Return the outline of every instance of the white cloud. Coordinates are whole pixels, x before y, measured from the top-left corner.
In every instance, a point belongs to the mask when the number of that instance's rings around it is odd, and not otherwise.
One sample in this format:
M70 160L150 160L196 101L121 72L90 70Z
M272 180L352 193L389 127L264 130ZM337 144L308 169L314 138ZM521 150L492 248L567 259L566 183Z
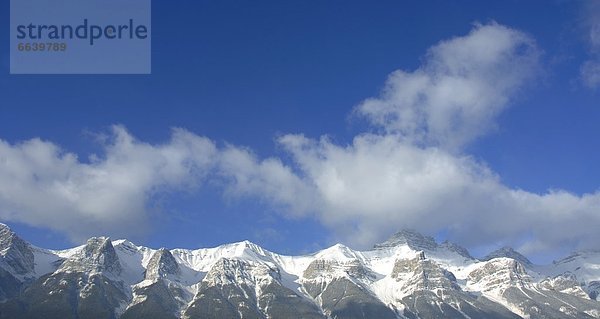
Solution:
M88 163L79 160L75 154L65 152L52 143L36 139L13 145L0 140L0 218L41 227L46 227L63 232L76 240L95 234L128 234L144 228L151 198L155 193L175 189L182 186L191 186L202 180L213 163L216 149L211 141L180 129L175 129L169 142L162 145L151 145L135 140L122 126L114 126L106 143L103 158L92 157Z
M261 198L269 203L274 204L286 211L289 216L304 216L313 210L317 206L315 202L316 194L313 188L297 175L279 159L270 158L260 161L250 150L233 146L229 146L221 151L219 163L219 175L225 179L225 190L227 195L235 197L244 197Z
M466 245L487 245L504 241L537 243L538 249L549 249L560 243L584 246L597 242L600 237L596 230L600 225L600 193L579 196L560 190L552 190L540 195L502 185L501 178L483 164L460 152L462 146L487 132L494 124L495 117L507 107L528 81L537 77L539 53L534 41L522 32L495 24L475 27L468 35L442 42L430 49L422 67L413 72L397 71L390 76L380 97L369 99L357 107L357 112L385 130L380 134L363 134L356 137L351 145L337 145L326 138L315 140L299 135L285 135L279 141L290 153L305 183L315 189L317 195L308 199L317 204L317 216L324 224L337 231L342 240L364 247L403 227L413 228L430 233L446 229L452 238Z
M497 24L477 25L467 36L454 38L440 43L429 50L421 67L413 72L398 70L391 74L380 97L369 99L356 108L358 113L365 116L374 124L383 128L389 133L398 133L412 142L439 146L450 149L458 149L467 143L489 131L493 126L495 117L508 106L514 96L535 74L539 53L533 40L524 33Z
M109 134L100 140L104 148L102 156L92 155L89 161L82 161L75 154L66 152L53 143L35 139L12 145L0 139L0 220L19 222L34 226L45 227L65 233L76 242L93 235L132 236L146 229L151 218L154 196L177 191L190 191L209 179L223 185L227 196L260 198L285 210L291 214L304 215L314 203L305 201L313 190L278 159L271 158L260 161L249 149L230 146L219 149L211 139L199 136L182 129L174 129L170 140L165 144L152 145L136 139L123 126L113 126Z
M394 135L375 135L367 134L356 137L353 143L347 146L336 145L325 139L317 141L297 135L289 135L282 138L281 142L290 151L308 180L317 189L322 205L319 209L319 218L326 225L338 231L343 240L359 247L366 247L400 228L412 228L428 233L447 230L452 238L471 247L508 240L513 244L517 243L525 236L544 243L547 250L565 242L584 245L596 243L600 236L596 231L600 225L600 193L579 196L563 191L550 191L544 194L536 194L508 187L502 184L498 176L483 164L467 156L459 156L436 147L421 147L406 142Z

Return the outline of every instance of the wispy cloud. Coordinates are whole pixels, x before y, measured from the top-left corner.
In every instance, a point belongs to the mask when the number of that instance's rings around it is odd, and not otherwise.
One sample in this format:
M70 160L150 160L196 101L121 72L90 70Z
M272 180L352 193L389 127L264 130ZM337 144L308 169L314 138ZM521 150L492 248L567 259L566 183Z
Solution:
M497 115L504 110L522 87L534 78L539 67L538 62L539 52L532 38L521 32L496 24L476 26L467 36L459 37L444 41L430 48L421 67L414 71L409 72L402 70L395 71L389 76L384 89L379 97L368 99L357 108L358 113L365 116L374 124L383 128L389 133L397 133L410 142L436 146L448 149L458 149L492 129Z
M592 0L584 1L584 18L583 29L585 33L585 38L588 46L589 54L589 59L582 64L580 71L582 81L589 88L595 89L600 87L600 1Z

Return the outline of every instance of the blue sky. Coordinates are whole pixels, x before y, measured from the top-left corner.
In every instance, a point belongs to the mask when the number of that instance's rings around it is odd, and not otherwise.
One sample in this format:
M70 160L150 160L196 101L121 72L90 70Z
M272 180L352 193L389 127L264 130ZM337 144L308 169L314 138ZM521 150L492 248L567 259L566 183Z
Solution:
M393 230L408 227L459 242L477 253L505 244L514 246L543 262L574 249L598 248L599 206L600 157L600 85L597 72L600 59L599 11L594 1L383 1L375 3L364 1L243 2L227 1L152 1L152 75L9 75L8 22L0 28L1 67L0 78L0 157L17 162L25 155L47 159L49 164L24 166L28 177L7 177L11 169L1 160L0 219L37 246L65 248L87 236L107 234L154 247L201 247L248 239L274 251L286 253L308 252L341 241L362 249L391 234ZM484 62L466 78L486 84L481 91L454 91L456 96L473 94L480 97L448 118L465 115L469 106L478 110L473 117L460 120L457 128L444 126L443 104L408 102L399 95L424 95L434 102L434 90L444 88L435 79L448 74L446 62L470 57L458 48L488 41L499 50L498 61ZM160 157L173 149L195 165L175 163L173 169L192 169L184 174L165 172L151 174L127 190L136 196L119 206L76 202L61 211L64 198L47 195L52 187L68 185L94 193L94 184L72 177L92 171L117 179L122 169L148 166L150 171L162 166ZM395 108L403 112L423 108L431 111L418 130L409 127L412 121L380 122L379 117L399 116ZM388 186L386 171L372 168L387 167L402 168L394 173L417 180L407 188ZM441 171L458 173L427 176L430 168L411 168L411 159L450 165ZM349 198L374 207L373 211L348 209ZM27 143L34 149L58 148L55 154L26 153ZM407 87L424 77L432 83L413 92ZM512 218L517 226L479 227ZM8 1L0 5L1 20L8 21ZM387 80L395 70L403 70L405 77ZM30 204L27 198L57 203ZM442 180L433 184L422 181L436 176ZM467 183L446 183L444 178L461 181L464 176ZM210 164L203 163L205 152L211 153ZM375 108L366 107L370 98L377 101ZM416 184L419 192L405 199ZM77 159L65 160L65 153L77 155ZM111 191L110 183L103 186L98 192ZM387 82L391 96L381 93ZM131 137L133 145L118 144ZM190 144L205 143L196 151ZM552 235L558 229L570 235ZM172 128L181 128L184 133L174 134ZM329 181L332 171L340 175ZM509 205L500 201L511 196Z

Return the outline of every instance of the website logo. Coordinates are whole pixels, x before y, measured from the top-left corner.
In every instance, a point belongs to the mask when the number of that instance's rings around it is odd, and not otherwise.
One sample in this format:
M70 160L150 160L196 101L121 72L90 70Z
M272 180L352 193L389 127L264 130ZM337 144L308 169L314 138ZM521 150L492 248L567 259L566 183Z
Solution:
M11 0L10 42L11 74L151 74L151 0Z

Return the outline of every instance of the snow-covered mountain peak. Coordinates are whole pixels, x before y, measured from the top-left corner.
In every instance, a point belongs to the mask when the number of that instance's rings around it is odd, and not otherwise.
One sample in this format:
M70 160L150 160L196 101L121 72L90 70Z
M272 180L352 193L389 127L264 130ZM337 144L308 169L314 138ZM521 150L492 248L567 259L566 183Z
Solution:
M523 265L518 261L512 258L498 257L482 263L478 264L473 271L470 272L467 285L473 290L488 292L493 291L500 293L505 289L512 287L522 287L527 285L531 282L531 278Z
M434 261L425 257L425 252L420 252L412 259L402 259L396 260L394 267L390 276L400 282L402 282L402 290L404 294L411 293L415 291L422 290L448 289L457 290L459 289L456 283L456 277L450 272L446 270Z
M345 261L351 261L359 258L357 252L346 246L342 244L337 244L330 247L320 251L314 255L316 258L324 260L334 260L342 262Z
M267 263L272 263L275 254L249 241L245 240L240 242L227 244L212 248L203 248L195 250L179 249L175 249L171 250L172 255L178 262L183 264L184 266L193 270L205 273L209 271L216 262L223 258L246 260Z
M138 251L139 249L139 247L130 241L125 239L118 239L120 240L116 240L112 241L112 244L115 249L119 249L120 248L125 250Z
M457 244L446 240L441 245L440 243L440 247L452 252L454 252L468 259L474 259L470 254L468 250L465 248Z
M582 287L591 299L600 299L600 252L591 250L574 252L567 257L555 262L550 266L539 267L541 271L556 276L567 274L571 274L576 277L576 280L583 283Z
M338 261L334 259L316 259L310 263L304 272L302 277L306 279L313 279L318 278L322 279L333 278L340 278L344 277L361 280L373 280L376 276L373 272L360 261L356 259Z
M262 260L263 259L272 253L255 244L247 240L245 240L240 242L229 244L217 247L216 250L220 252L217 254L221 257L233 258L234 257L243 258L258 259Z
M214 285L238 284L242 283L246 284L260 282L258 281L270 280L274 278L280 279L279 269L271 265L259 262L247 261L239 259L221 258L215 263L207 274L203 281Z
M425 236L413 230L401 230L390 237L390 238L383 242L375 245L374 248L377 249L391 248L402 245L405 245L409 247L414 250L435 250L438 246L434 238L429 236Z
M68 258L61 266L59 270L65 272L73 271L96 272L105 272L117 275L121 272L122 268L117 254L109 237L94 237L89 239L84 247L79 251Z
M149 262L146 268L145 279L154 281L160 278L176 277L182 274L179 266L177 262L171 253L171 252L163 248L161 248L154 253Z
M60 251L37 248L21 240L7 228L0 226L0 316L22 319L36 317L57 307L74 317L89 318L91 313L106 311L109 318L147 318L150 312L158 318L391 318L534 318L600 318L600 305L596 300L600 291L600 254L592 251L579 252L550 265L525 267L520 254L511 249L497 250L496 255L506 256L483 261L472 258L464 248L448 242L438 244L431 238L412 231L401 231L373 250L357 251L340 243L308 255L286 256L271 252L249 241L243 241L211 248L189 249L154 249L136 245L126 240L111 241L108 237L91 238L85 245ZM9 262L27 260L27 256L14 253L16 246L33 252L35 270L29 279L17 276ZM28 308L8 308L4 306L17 302ZM83 306L72 310L72 300Z
M586 292L577 280L577 277L573 274L569 272L553 277L548 277L540 282L540 285L543 289L557 291L568 294L573 295L586 299L590 298L589 294Z
M488 261L495 258L499 258L504 257L513 259L518 261L524 265L527 266L531 266L533 265L529 259L523 255L513 249L513 248L505 246L489 254L481 260L486 261Z

